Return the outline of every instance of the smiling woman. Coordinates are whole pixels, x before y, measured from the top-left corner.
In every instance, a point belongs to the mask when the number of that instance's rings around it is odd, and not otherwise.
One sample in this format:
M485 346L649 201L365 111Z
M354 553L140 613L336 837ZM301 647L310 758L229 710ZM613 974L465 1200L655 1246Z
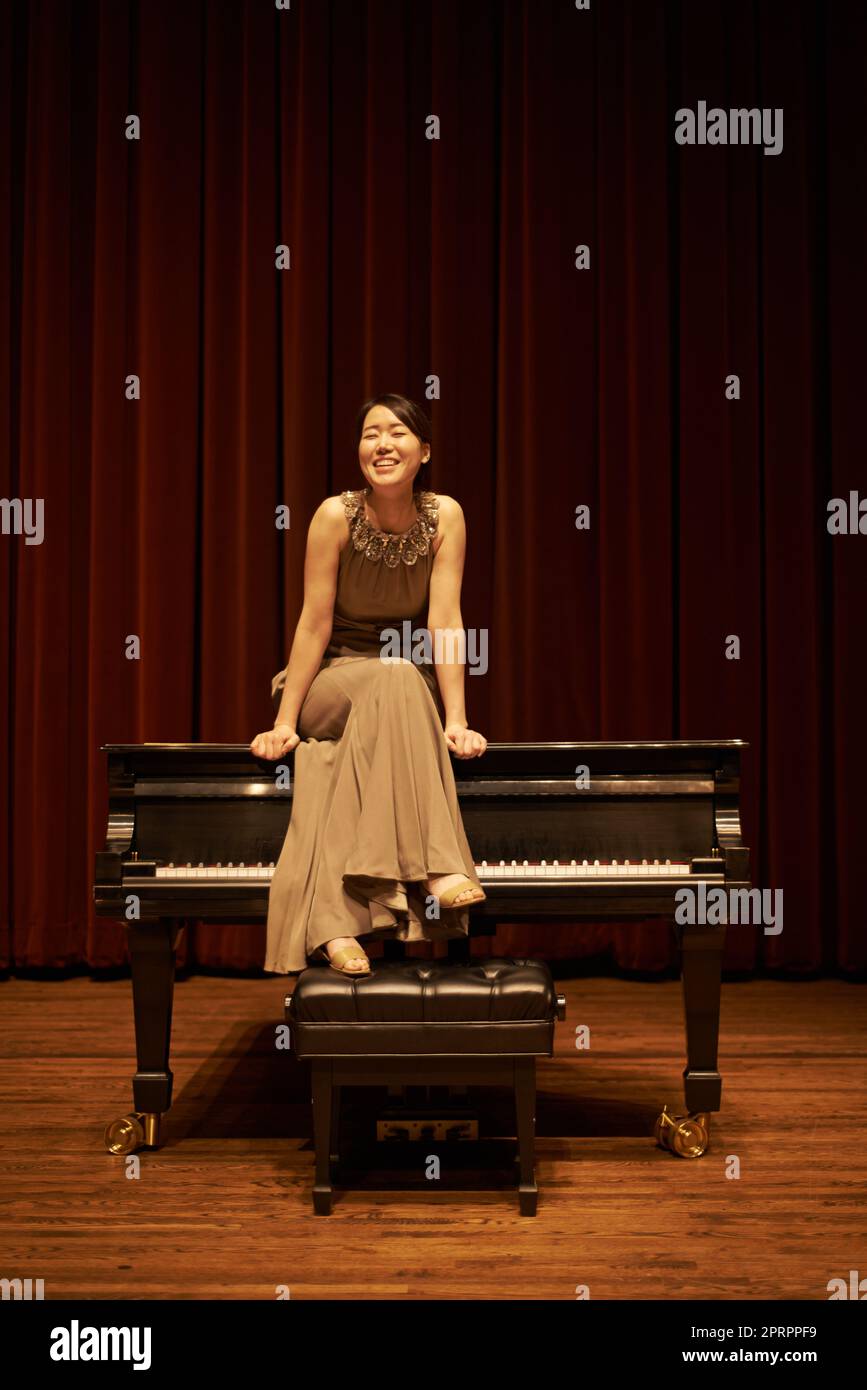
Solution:
M384 660L382 633L406 620L436 632L461 628L460 597L466 538L463 513L457 501L421 487L431 454L431 426L418 404L390 393L366 401L355 424L358 461L367 486L326 499L315 512L308 531L304 602L287 667L272 681L272 696L280 701L274 727L251 740L255 755L274 760L296 749L292 817L271 884L265 969L279 973L301 971L316 950L345 975L370 974L370 963L357 938L372 934L411 941L467 934L469 905L484 898L463 828L449 753L465 759L484 754L487 740L468 727L464 706L464 664L433 643L439 659Z

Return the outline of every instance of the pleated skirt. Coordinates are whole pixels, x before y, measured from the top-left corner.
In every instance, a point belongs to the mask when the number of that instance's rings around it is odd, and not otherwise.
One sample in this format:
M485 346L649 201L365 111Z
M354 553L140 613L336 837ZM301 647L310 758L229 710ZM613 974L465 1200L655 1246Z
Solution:
M379 936L403 941L436 940L467 934L470 914L466 908L444 909L436 916L437 903L428 894L424 879L437 874L460 873L479 884L460 813L452 765L438 709L425 679L410 661L385 662L379 657L345 656L330 658L312 681L300 713L297 730L302 740L294 752L293 806L290 824L270 887L265 970L277 973L301 972L315 948L335 937Z

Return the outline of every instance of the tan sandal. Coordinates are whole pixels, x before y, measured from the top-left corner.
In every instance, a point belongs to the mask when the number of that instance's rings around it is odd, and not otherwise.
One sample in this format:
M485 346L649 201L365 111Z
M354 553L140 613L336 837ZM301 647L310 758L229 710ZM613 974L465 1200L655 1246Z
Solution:
M441 909L448 909L455 907L459 910L485 900L486 896L483 890L466 877L464 877L441 894L433 896L438 896L439 905ZM474 895L457 904L454 899L471 889Z
M324 945L316 948L316 953L322 956L333 969L347 977L362 978L370 974L370 961L361 947L343 947L337 948L331 957ZM367 969L360 969L348 970L343 968L350 959L361 959L362 957L367 963Z

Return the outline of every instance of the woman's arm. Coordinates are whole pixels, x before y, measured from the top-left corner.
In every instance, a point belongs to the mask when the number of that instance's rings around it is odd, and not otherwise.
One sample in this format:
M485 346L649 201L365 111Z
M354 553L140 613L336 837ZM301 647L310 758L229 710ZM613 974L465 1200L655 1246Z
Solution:
M296 728L301 706L319 667L332 630L340 549L346 533L346 521L341 499L334 496L325 500L315 512L308 530L304 575L304 600L291 649L280 706L272 730L256 736L251 743L251 751L258 756L269 758L278 757L292 749L300 741Z
M460 606L460 597L466 546L466 526L462 509L454 498L439 496L439 522L442 538L433 563L429 592L428 626L434 645L435 667L444 707L446 737L450 748L461 757L477 756L484 752L487 745L483 736L467 728L465 704L465 637Z

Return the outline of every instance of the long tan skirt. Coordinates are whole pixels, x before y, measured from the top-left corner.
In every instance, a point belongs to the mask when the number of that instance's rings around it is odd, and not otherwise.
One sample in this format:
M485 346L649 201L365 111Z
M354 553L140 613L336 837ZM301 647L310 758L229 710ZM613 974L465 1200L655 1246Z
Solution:
M452 765L441 722L431 691L417 668L408 661L383 662L379 656L332 657L312 681L297 722L302 741L295 749L292 817L270 887L265 969L279 974L302 971L315 948L336 936L361 937L371 933L404 941L444 939L468 933L468 909L443 909L438 918L423 879L437 874L460 873L479 884L459 808Z

